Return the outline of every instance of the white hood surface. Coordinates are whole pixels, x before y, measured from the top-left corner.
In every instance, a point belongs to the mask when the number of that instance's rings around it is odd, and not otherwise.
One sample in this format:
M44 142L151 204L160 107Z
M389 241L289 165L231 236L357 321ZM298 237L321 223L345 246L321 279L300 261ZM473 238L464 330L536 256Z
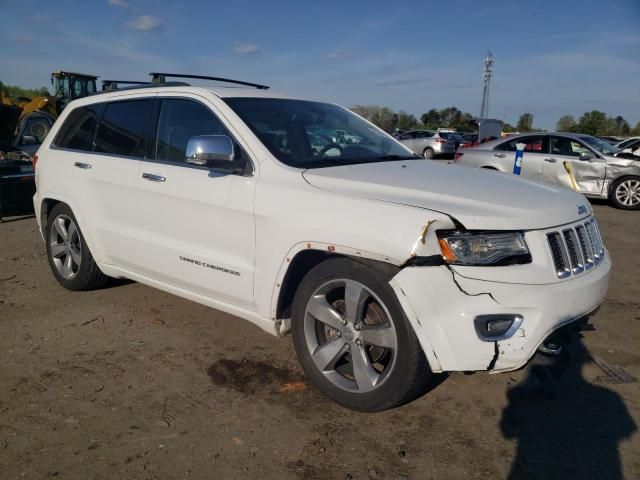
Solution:
M591 214L591 206L585 197L572 191L527 180L503 173L459 166L437 164L431 160L410 160L350 165L306 170L303 174L308 183L318 188L336 193L413 206L443 213L453 217L470 230L530 230L547 228L572 222ZM578 214L579 205L587 208Z

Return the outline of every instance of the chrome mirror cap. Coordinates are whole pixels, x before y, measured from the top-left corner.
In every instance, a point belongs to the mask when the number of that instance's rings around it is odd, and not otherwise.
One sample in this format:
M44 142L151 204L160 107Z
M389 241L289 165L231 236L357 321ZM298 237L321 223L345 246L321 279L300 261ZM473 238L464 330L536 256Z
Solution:
M203 135L190 138L187 145L185 156L186 163L201 166L207 166L212 162L234 162L234 147L233 142L229 136L223 135Z

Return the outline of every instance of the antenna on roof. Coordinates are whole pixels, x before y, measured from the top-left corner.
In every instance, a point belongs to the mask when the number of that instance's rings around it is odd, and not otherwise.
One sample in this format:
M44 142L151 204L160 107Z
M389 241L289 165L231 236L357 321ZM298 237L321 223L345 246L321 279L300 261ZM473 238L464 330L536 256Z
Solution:
M259 89L268 89L269 86L236 80L218 77L183 74L178 74L155 72L148 73L152 78L151 83L157 85L161 85L166 83L166 78L181 78L198 79L209 80L240 85L252 87Z

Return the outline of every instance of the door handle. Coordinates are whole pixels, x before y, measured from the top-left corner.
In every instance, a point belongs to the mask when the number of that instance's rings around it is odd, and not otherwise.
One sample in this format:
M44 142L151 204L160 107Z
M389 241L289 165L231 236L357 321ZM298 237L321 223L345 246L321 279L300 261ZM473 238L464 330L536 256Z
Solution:
M494 154L495 157L501 158L505 158L505 154Z
M150 181L157 182L164 182L166 181L166 177L158 175L147 173L142 173L142 178Z
M73 166L82 169L91 169L92 167L92 165L87 163L81 162L75 162Z
M555 163L558 161L554 158L545 158L544 161L551 163Z

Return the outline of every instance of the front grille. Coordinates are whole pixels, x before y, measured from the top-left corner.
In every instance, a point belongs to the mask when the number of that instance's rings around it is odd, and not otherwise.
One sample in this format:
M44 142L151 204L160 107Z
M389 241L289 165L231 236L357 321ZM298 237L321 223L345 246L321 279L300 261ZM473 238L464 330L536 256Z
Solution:
M566 278L572 275L577 275L589 270L601 262L604 255L604 245L596 221L592 218L585 222L562 230L562 232L551 232L547 234L547 238L556 273L559 278Z

